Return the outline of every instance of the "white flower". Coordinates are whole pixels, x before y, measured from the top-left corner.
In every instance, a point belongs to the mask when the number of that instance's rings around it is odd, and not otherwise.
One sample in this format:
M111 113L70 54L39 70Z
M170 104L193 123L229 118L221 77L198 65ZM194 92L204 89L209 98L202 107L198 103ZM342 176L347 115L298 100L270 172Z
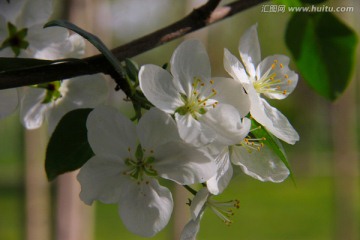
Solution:
M277 155L266 145L264 143L267 139L257 139L247 136L239 143L229 146L219 146L213 145L209 146L212 152L216 153L215 161L217 166L217 174L207 181L207 187L210 193L216 195L222 193L231 181L233 174L233 169L232 164L240 167L244 173L258 180L262 181L281 182L285 180L290 173L289 170ZM250 120L244 117L244 126L248 126L250 129Z
M285 142L292 144L299 140L299 136L287 119L282 113L275 108L269 105L266 100L260 97L260 93L270 98L279 99L286 98L294 89L298 80L298 75L288 68L289 58L283 55L276 55L270 56L261 61L260 49L256 27L258 25L254 25L250 29L246 31L240 41L239 50L243 64L225 48L224 57L224 66L226 70L233 78L241 83L246 91L250 99L250 113L253 118L261 124L274 135Z
M144 114L136 126L128 119L114 109L100 106L94 109L90 114L87 121L88 137L89 142L95 154L81 169L78 176L81 188L80 198L87 204L91 204L94 200L99 200L105 203L119 203L119 215L128 229L134 233L142 236L149 237L154 235L167 225L173 208L173 201L170 191L166 188L159 185L156 177L160 177L174 181L179 184L190 184L204 182L210 178L215 172L215 167L212 161L204 152L192 147L181 140L174 121L170 116L154 108Z
M0 1L0 57L17 57L48 59L53 60L53 59L69 57L79 57L83 55L85 46L84 40L77 34L70 35L68 30L61 28L50 28L44 29L43 26L51 15L53 10L52 0L19 0L17 1ZM78 88L80 101L77 99L75 91L71 90L72 94L75 99L76 103L70 99L63 104L58 113L54 113L53 116L57 116L54 122L50 122L50 129L54 128L58 121L58 117L65 114L65 109L72 110L76 107L93 107L104 99L104 94L106 83L101 79L101 83L92 76L86 84L83 80L79 81L77 80L85 77L74 79L78 82L74 84L67 84L74 80L69 80L60 87L56 87L60 83L55 83L43 84L43 89L29 87L14 89L0 91L0 99L5 99L6 104L0 104L0 118L4 117L10 114L15 110L17 105L20 105L22 119L21 120L26 128L31 129L38 128L42 124L44 112L51 107L59 103L50 103L54 98L45 100L45 95L52 94L50 91L59 90L60 94L56 98L65 96L66 89L70 86L80 84ZM99 96L95 97L97 93L95 88L99 87ZM66 103L73 102L72 106ZM84 101L84 96L89 102ZM51 86L57 88L52 90ZM91 94L94 96L85 96ZM19 96L17 91L20 91ZM49 87L50 89L44 90Z
M28 129L35 129L41 126L45 118L47 118L49 122L49 131L52 132L62 117L69 111L80 108L93 108L102 103L106 100L108 93L108 89L104 77L100 74L93 75L87 75L70 79L60 82L59 81L37 85L37 87L24 87L19 89L20 103L20 118L23 125Z
M19 0L15 1L0 1L0 57L9 57L13 56L26 57L31 57L47 59L53 59L66 56L66 53L74 51L72 42L76 39L69 38L69 33L66 29L60 28L48 28L44 29L43 25L47 22L53 11L53 7L52 0Z
M282 161L268 146L263 144L261 140L256 139L255 141L252 141L251 138L247 138L238 145L234 145L229 148L229 152L231 157L231 162L235 165L240 166L244 173L258 180L263 181L269 181L273 182L278 183L283 181L289 176L290 172L286 165Z
M147 99L158 108L169 114L174 114L179 131L180 136L187 142L195 145L200 146L213 142L219 142L230 145L241 140L242 136L241 129L241 118L247 114L249 110L249 101L241 85L231 79L225 78L211 78L211 72L209 59L205 49L199 40L187 40L182 43L174 52L171 59L171 74L165 70L155 65L148 65L142 66L139 73L140 87Z
M225 202L220 202L212 199L212 195L209 192L207 188L203 188L198 191L196 195L192 201L190 207L191 215L191 219L185 226L180 236L180 240L196 240L196 236L200 228L200 222L204 212L207 207L211 209L225 224L230 225L232 222L230 218L234 215L233 209L239 209L239 200L233 200Z

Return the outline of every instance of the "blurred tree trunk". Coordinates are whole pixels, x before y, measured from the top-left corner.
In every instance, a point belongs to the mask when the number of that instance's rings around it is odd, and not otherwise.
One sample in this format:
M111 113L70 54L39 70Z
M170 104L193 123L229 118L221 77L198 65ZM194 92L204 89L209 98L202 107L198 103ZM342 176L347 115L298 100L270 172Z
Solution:
M94 206L89 207L82 202L79 197L80 190L80 186L76 178L78 171L66 174L59 177L57 181L57 194L56 225L56 235L57 240L90 240L94 238ZM66 5L65 6L64 14L67 19L82 28L98 36L106 43L108 42L101 28L96 25L97 20L96 15L99 5L108 1L84 0L67 0L61 3ZM89 56L98 53L93 46L86 41L86 56Z
M51 232L50 209L50 185L47 180L44 169L44 162L46 147L46 127L42 127L38 129L25 131L25 187L26 209L26 240L46 240L50 239Z
M355 98L360 92L360 74L359 70L360 65L358 61L357 64L354 69L355 73L351 83L343 96L333 104L331 112L332 114L332 127L333 143L334 175L335 209L335 239L342 240L342 239L351 240L355 240L360 239L359 226L359 162L359 149L358 140L359 134L358 130L357 114L359 114L359 98ZM355 12L343 14L346 21L358 26L360 18ZM359 2L355 0L341 1L341 6L352 6L357 10L360 6ZM358 60L360 55L358 50L357 57ZM359 35L359 29L357 26L358 33Z

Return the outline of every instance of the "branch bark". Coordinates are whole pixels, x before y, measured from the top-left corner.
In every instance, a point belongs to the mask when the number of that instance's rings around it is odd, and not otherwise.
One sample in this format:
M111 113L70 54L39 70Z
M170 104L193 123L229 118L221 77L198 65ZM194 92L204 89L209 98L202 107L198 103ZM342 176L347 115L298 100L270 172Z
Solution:
M224 6L216 8L221 0L209 0L206 4L194 10L188 15L182 19L170 25L138 39L116 48L112 49L113 54L121 61L127 58L133 57L190 33L225 19L235 14L268 0L239 0ZM99 54L91 57L85 58L79 61L70 62L68 61L56 64L43 66L32 68L13 71L9 71L0 73L0 89L12 88L60 80L88 74L102 73L112 75L114 74L113 69L103 56Z

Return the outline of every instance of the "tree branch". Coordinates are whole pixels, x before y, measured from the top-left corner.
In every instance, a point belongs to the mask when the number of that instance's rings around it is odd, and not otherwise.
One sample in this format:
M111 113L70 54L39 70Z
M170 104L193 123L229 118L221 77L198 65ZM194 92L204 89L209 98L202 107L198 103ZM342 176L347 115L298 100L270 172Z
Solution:
M268 0L239 0L224 6L216 8L221 0L209 0L206 4L194 10L188 15L182 19L166 27L138 39L116 48L112 50L113 54L121 61L127 58L130 58L152 49L197 30L203 28L227 18L235 14ZM103 55L99 54L94 56L75 61L68 61L60 63L32 68L13 71L8 71L0 73L0 89L5 89L48 82L57 80L66 79L82 75L99 73L112 74L113 70L111 66L105 59Z

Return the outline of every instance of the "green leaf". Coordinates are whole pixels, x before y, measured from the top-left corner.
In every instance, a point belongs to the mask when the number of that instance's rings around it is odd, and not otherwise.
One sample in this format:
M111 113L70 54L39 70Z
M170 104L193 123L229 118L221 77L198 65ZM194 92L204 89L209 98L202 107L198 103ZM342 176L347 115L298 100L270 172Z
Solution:
M294 14L288 24L286 32L286 43L292 54L299 70L302 76L313 89L318 93L328 99L335 100L344 91L350 80L355 61L355 51L357 40L356 34L351 29L341 22L332 14L327 12L310 14L308 13L298 13Z
M132 60L127 58L126 60L125 58L125 63L126 69L125 67L126 72L129 77L131 81L136 82L138 82L138 77L139 67L136 62L132 61Z
M124 74L125 72L120 63L118 60L106 46L98 37L80 28L74 24L69 22L65 20L53 20L44 25L44 28L58 26L66 28L75 32L80 35L84 38L86 39L98 49L105 57L114 68L117 73L124 78Z
M253 119L251 119L251 129L254 129L250 132L256 137L254 138L262 139L266 139L262 141L262 142L274 152L281 160L289 170L291 179L295 182L294 179L292 171L285 152L282 145L280 141L257 122Z
M60 121L51 137L47 147L45 165L46 173L49 181L53 180L60 174L78 169L90 159L94 154L88 142L87 137L86 121L88 116L92 109L78 109L69 112Z

